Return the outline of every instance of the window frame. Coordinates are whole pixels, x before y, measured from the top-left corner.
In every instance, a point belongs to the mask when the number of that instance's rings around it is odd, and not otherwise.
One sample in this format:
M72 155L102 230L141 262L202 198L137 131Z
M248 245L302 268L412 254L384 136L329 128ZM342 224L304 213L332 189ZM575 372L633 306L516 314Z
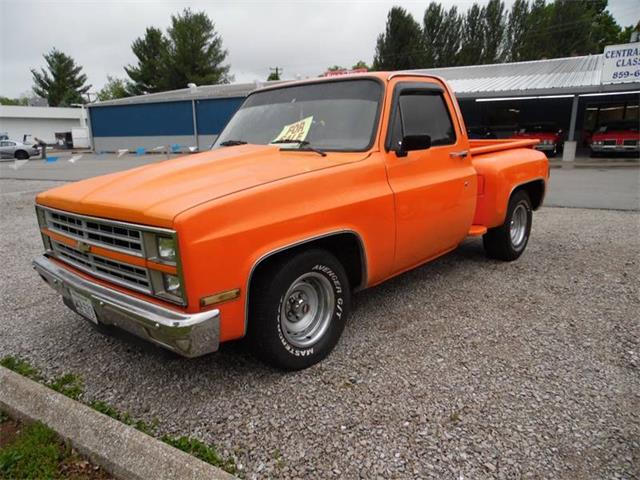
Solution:
M450 143L433 145L429 148L448 147L457 144L459 139L449 106L445 97L445 89L438 84L429 82L407 82L398 82L394 88L392 103L392 109L388 124L387 132L384 146L386 152L392 151L397 152L398 150L392 146L393 129L396 121L397 116L400 112L400 97L403 95L422 95L439 96L442 101L453 132L453 138ZM402 119L400 117L402 128L404 134L404 127Z

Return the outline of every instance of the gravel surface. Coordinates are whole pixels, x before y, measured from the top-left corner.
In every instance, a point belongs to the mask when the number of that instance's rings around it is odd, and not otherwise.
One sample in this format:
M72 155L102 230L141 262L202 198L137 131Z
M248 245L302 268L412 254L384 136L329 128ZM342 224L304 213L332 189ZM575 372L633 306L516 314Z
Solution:
M67 308L30 268L29 261L42 250L32 205L34 192L51 187L54 182L0 181L1 259L7 278L0 285L0 355L23 355L50 375L73 371L86 379L86 400L103 399L143 420L159 419L161 433L188 434L217 445L224 454L235 456L244 477L389 478L499 478L628 479L640 477L640 212L544 208L536 214L529 249L519 261L509 264L485 260L480 240L470 240L448 256L356 296L353 315L336 350L326 361L305 371L285 374L266 368L235 345L225 346L221 352L189 361L150 346L99 334Z

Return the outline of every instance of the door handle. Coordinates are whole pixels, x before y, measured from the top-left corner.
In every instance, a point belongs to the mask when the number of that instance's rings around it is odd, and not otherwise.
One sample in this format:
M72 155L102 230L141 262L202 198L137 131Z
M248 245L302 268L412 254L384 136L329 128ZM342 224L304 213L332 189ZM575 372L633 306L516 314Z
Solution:
M469 152L467 151L469 150L464 150L462 151L454 152L450 152L449 156L452 158L466 158Z

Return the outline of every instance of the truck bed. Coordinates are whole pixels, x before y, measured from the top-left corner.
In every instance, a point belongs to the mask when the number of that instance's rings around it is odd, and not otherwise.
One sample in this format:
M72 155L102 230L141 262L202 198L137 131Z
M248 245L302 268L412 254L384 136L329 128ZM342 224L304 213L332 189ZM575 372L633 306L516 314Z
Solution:
M470 155L474 156L501 151L519 148L532 148L539 142L535 139L495 139L483 140L474 139L469 140L470 148Z

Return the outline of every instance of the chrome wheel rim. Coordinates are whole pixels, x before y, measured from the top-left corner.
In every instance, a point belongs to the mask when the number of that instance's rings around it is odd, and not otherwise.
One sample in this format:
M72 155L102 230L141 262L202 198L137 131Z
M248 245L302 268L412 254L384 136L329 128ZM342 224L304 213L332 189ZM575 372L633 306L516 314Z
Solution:
M526 235L526 231L528 219L528 215L527 210L524 204L520 203L516 207L513 212L510 224L510 235L512 244L515 249L519 249L524 242Z
M333 315L335 304L335 295L330 281L324 276L316 272L311 272L298 277L287 290L280 308L280 324L283 335L288 342L294 346L300 348L308 347L314 344L325 334Z

